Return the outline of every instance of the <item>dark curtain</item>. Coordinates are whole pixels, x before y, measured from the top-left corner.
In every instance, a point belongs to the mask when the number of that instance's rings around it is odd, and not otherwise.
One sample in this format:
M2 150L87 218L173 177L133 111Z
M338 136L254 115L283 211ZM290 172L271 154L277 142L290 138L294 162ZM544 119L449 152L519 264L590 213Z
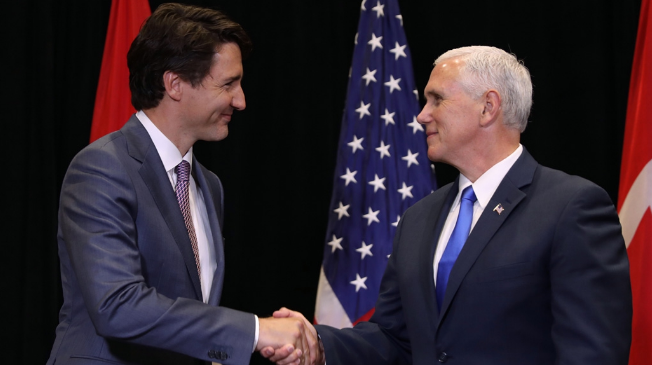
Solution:
M233 118L228 139L218 143L197 143L197 158L222 178L226 194L226 246L227 264L223 305L265 316L284 305L312 317L325 234L341 117L360 6L360 0L295 1L188 1L189 3L222 9L243 25L254 41L254 53L244 62L247 109ZM3 42L1 99L4 123L8 128L3 174L5 251L2 269L2 298L5 311L2 364L38 364L46 362L53 341L58 311L62 302L56 242L58 192L67 166L74 155L87 144L111 0L25 0L5 2L1 26ZM529 126L521 140L539 163L590 179L606 189L615 202L617 194L628 85L641 0L456 1L404 1L400 1L419 91L424 89L435 57L448 49L471 44L495 45L515 53L531 71L534 84L534 105ZM437 163L439 184L450 182L457 175L454 169ZM162 1L149 1L154 10ZM252 362L265 363L256 356Z

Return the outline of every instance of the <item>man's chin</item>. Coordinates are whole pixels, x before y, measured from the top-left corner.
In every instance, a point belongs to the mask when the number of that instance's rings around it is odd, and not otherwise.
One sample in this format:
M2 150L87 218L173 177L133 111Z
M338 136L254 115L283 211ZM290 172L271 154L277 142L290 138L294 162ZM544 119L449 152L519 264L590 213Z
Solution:
M435 162L443 162L442 157L441 151L439 151L435 148L433 147L429 147L427 151L427 156L430 161Z
M221 128L214 133L213 133L208 137L211 139L205 139L208 141L220 141L224 139L228 136L228 132L229 134L228 128Z

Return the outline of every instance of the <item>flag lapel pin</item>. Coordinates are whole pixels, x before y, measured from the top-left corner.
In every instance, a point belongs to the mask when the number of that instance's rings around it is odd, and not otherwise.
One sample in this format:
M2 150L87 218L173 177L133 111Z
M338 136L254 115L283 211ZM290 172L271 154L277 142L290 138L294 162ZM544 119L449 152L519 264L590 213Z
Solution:
M498 213L500 215L504 210L503 206L500 203L492 210Z

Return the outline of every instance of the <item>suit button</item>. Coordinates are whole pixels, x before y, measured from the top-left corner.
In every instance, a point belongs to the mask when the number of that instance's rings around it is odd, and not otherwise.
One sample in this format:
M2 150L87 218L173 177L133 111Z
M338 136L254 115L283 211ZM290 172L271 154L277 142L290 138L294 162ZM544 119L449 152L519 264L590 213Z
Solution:
M211 358L216 358L216 355L214 350L210 350L208 353L208 357Z
M448 356L446 352L442 352L438 360L441 363L445 363L447 360Z
M216 355L217 355L216 358L220 360L226 360L228 359L228 355L224 352L222 351L218 351Z

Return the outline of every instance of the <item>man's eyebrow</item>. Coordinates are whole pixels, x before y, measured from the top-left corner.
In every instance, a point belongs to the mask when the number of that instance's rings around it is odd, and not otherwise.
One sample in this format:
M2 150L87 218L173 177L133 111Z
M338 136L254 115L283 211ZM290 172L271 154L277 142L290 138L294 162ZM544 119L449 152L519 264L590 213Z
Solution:
M439 93L434 90L430 89L425 91L425 96L429 96L437 98L441 98L442 97L440 93Z
M237 74L239 75L236 75L229 77L224 80L224 83L230 83L234 81L236 81L242 79L242 74Z

